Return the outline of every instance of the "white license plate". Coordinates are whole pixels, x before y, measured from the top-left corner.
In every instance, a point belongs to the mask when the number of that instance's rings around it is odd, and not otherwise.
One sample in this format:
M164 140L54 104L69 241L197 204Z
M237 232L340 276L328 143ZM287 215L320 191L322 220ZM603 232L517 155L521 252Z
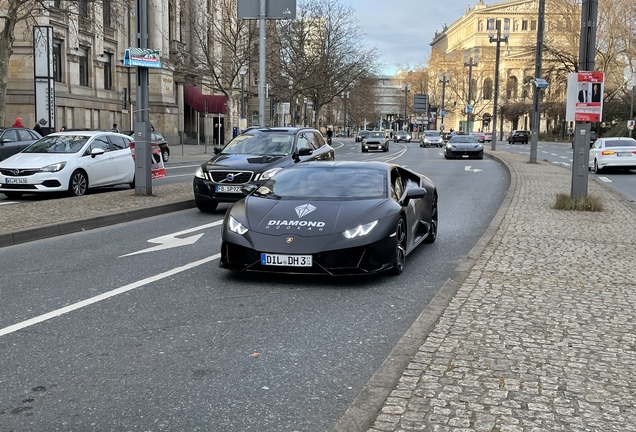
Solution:
M241 193L242 191L242 186L235 186L217 185L216 188L216 192L223 193Z
M271 254L261 253L261 265L282 266L305 267L312 267L312 255L291 255Z
M618 151L617 156L628 156L626 157L632 156L633 153L631 152L619 152Z
M5 183L8 184L27 184L27 179L25 178L5 178Z

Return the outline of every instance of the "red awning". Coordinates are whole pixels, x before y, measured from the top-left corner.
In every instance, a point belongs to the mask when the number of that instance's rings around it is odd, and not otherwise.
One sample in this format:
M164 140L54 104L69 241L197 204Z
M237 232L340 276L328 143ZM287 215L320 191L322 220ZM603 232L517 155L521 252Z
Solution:
M207 112L217 114L225 114L227 109L226 102L227 99L225 95L203 95L196 86L190 85L186 85L184 88L184 94L185 102L198 112L205 112L205 102L207 99Z

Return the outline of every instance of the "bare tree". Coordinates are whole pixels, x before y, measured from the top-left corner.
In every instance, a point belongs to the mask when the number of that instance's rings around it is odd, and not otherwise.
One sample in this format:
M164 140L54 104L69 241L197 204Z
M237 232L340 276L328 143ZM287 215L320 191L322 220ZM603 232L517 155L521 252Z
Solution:
M270 73L271 80L276 88L283 90L292 82L291 96L301 94L312 101L316 115L316 122L320 119L322 107L331 102L344 91L355 88L361 79L377 71L378 51L364 44L364 34L355 18L355 13L351 7L345 6L338 0L300 0L297 6L297 19L289 21L278 21L277 26L279 57L278 63L281 68Z

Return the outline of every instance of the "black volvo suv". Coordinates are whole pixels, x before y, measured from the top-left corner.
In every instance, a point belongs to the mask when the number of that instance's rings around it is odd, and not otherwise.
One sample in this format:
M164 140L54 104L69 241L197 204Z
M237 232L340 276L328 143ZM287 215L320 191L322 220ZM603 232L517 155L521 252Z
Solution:
M204 212L213 212L220 203L233 203L243 198L242 188L249 184L259 185L285 167L292 164L308 161L327 161L334 160L334 149L326 143L324 137L318 130L310 128L296 128L275 127L251 129L237 136L222 149L215 149L215 156L196 170L193 182L194 197L197 208Z

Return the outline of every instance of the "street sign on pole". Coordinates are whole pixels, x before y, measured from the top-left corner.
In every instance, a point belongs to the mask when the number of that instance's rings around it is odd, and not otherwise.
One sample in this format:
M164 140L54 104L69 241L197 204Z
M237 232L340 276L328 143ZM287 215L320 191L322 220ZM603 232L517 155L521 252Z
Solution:
M413 111L425 113L427 116L428 114L429 107L428 98L428 94L415 94L414 96Z
M268 0L266 3L266 14L265 18L270 19L296 19L296 0ZM260 9L260 5L259 0L237 0L237 19L259 19Z

